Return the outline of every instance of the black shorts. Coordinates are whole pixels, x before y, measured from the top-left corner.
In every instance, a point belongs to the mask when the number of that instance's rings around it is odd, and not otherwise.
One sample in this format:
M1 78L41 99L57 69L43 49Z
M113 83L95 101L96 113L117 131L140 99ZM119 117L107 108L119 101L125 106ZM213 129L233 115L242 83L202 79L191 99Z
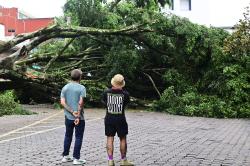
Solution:
M105 128L105 135L108 136L115 136L117 132L118 137L125 137L128 133L128 125L126 121L126 118L124 117L120 118L116 117L108 117L106 116L104 120Z

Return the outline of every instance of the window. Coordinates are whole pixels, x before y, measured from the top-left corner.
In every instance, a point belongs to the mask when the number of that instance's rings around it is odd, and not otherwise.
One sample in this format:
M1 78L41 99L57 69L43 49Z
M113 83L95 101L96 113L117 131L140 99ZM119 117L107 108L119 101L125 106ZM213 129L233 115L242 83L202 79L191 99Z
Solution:
M170 9L173 10L174 10L174 0L171 0Z
M183 11L190 11L191 9L191 0L180 0L180 10Z
M171 3L168 3L164 6L166 7L161 8L164 10L164 8L168 10L174 10L174 0L170 0L169 2Z
M8 29L8 32L12 33L10 32L14 33L15 31L15 29Z

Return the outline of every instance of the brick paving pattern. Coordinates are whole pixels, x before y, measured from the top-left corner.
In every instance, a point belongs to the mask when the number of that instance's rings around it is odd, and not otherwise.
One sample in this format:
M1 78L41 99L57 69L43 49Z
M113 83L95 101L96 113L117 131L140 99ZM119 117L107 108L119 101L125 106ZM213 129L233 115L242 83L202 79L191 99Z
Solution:
M160 113L130 111L126 113L129 126L128 145L128 158L134 162L136 166L175 166L250 166L250 119L220 119L176 116ZM65 129L64 128L64 117L62 112L45 107L28 107L39 114L24 116L8 116L0 117L0 166L52 166L57 165L70 166L74 164L70 163L61 163L61 156ZM86 166L98 166L107 165L106 156L104 129L103 118L106 112L102 109L85 109L86 125L81 153L82 158L87 160ZM114 158L117 166L119 164L119 142L116 136L115 143L115 151ZM44 119L51 116L51 118Z

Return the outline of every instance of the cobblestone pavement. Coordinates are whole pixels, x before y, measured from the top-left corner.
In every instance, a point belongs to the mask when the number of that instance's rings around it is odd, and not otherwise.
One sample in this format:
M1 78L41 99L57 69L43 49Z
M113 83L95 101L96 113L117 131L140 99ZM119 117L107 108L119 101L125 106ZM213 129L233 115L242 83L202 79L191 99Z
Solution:
M191 117L174 116L161 113L144 112L130 110L126 115L129 126L128 145L128 158L134 162L136 166L171 166L173 165L182 166L186 165L191 166L201 165L224 166L229 166L233 165L238 166L250 166L250 120L244 119L214 119ZM61 164L61 157L64 134L64 118L62 110L55 110L48 108L28 107L33 111L37 112L38 114L26 116L6 116L0 118L0 166L37 166L41 165L50 166L58 165L71 166L72 163ZM87 160L86 166L99 166L106 165L106 155L103 118L105 112L103 109L85 109L86 125L83 144L81 152L81 157ZM115 142L115 153L114 157L117 165L119 165L119 144L117 136Z

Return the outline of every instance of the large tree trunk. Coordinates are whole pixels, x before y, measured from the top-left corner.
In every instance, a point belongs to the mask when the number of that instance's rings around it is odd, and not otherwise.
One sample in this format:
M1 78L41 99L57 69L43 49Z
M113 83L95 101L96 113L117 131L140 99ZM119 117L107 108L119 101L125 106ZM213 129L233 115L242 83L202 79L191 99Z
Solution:
M56 62L68 62L69 64L58 69L66 73L75 68L82 68L85 73L89 71L94 72L106 67L106 66L101 63L97 65L89 66L84 65L89 61L99 61L103 59L100 51L98 47L91 47L78 54L69 54L64 52L74 39L75 38L83 36L88 36L94 40L98 40L100 44L105 43L98 39L101 36L109 36L114 35L119 36L134 37L138 34L152 31L152 30L143 28L144 25L135 25L119 29L100 29L88 27L61 27L58 25L53 25L53 26L42 29L35 32L16 36L14 39L6 42L0 41L0 78L4 81L0 81L0 91L10 89L22 89L25 93L27 99L31 98L35 99L36 97L41 100L46 101L53 101L57 100L61 89L64 84L67 83L67 80L56 80L48 76L47 70ZM57 38L72 38L72 40L68 43L58 53L37 55L34 57L29 56L31 50L35 48L45 41ZM41 73L38 77L27 71L27 66L30 66L35 63L42 63L47 64L44 69L39 71ZM28 42L20 48L15 46L25 41ZM96 81L103 79L99 78Z
M139 33L148 32L152 31L149 29L140 28L144 25L135 25L127 27L120 29L100 29L88 27L66 27L66 28L58 26L59 25L55 25L32 33L19 35L14 38L13 40L6 42L1 42L0 45L0 54L2 54L2 56L0 56L0 69L13 69L14 65L14 62L21 58L22 57L27 56L27 55L32 49L36 47L40 44L50 39L57 38L73 38L82 36L87 35L113 35L130 36L134 36ZM18 50L11 54L10 53L11 48L22 42L26 41L27 40L31 40L30 42Z

